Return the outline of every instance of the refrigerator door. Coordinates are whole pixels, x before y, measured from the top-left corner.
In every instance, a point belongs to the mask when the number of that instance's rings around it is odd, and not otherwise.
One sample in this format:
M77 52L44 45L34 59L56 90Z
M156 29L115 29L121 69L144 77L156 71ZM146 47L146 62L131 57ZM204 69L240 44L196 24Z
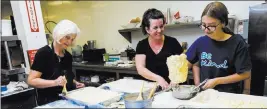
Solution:
M267 4L262 4L252 7L250 7L249 20L249 29L248 38L249 50L251 58L252 63L251 78L251 94L254 95L260 95L262 96L264 92L264 89L265 77L267 73L267 26Z

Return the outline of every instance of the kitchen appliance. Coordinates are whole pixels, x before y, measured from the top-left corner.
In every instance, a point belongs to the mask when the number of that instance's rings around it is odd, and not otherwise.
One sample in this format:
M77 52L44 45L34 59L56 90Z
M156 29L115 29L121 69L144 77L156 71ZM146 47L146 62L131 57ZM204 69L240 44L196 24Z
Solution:
M2 41L1 39L1 74L10 75L18 74L21 73L25 73L25 62L22 45L21 46L21 42L16 35L15 36L1 37ZM18 79L17 77L16 81Z
M134 49L128 46L126 50L123 52L121 52L120 57L120 59L124 61L128 61L128 60L132 61L135 56L136 53Z
M127 56L130 61L132 61L135 56L136 53L134 49L128 46L126 50L125 51Z
M25 71L25 60L22 47L21 42L16 35L11 35L13 36L1 37L1 81L2 85L3 85L7 83L8 85L9 81L25 81L27 77Z
M82 51L83 55L83 59L84 61L88 61L90 63L103 63L104 62L103 59L103 54L107 53L105 52L107 51L103 48L101 49L85 49Z
M258 95L262 96L264 93L264 88L265 78L267 74L267 27L267 4L265 3L264 3L249 8L249 27L248 38L249 50L251 58L252 63L251 78L251 88L250 93L253 95Z
M89 50L90 49L95 49L96 47L96 40L90 40L88 41L87 42Z

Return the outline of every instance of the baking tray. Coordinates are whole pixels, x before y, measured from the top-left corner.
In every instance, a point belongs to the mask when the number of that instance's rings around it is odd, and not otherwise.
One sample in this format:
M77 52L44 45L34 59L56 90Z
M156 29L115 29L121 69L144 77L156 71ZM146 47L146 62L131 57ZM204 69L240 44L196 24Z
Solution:
M89 105L95 105L99 104L105 106L107 106L111 104L112 103L117 102L121 100L123 95L122 93L118 93L118 95L116 95L116 96L112 98L108 98L107 100L103 100L102 102L96 103L88 103L88 102L76 99L66 96L65 96L61 94L58 95L62 97L65 99L71 100L76 102L79 103L87 105L91 106ZM86 89L84 88L89 88L87 87L83 88L82 88L74 90L68 92L68 94L80 91ZM87 96L84 97L91 97L87 95ZM101 88L97 88L95 89L99 89ZM96 87L91 87L94 88ZM100 89L103 90L105 89ZM108 91L110 90L105 90Z

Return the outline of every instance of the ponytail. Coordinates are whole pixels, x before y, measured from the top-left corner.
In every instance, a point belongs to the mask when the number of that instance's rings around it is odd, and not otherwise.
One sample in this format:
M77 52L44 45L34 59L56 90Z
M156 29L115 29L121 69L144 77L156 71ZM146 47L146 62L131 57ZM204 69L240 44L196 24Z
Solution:
M234 31L233 33L228 27L223 27L222 29L224 33L225 33L229 34L234 35Z

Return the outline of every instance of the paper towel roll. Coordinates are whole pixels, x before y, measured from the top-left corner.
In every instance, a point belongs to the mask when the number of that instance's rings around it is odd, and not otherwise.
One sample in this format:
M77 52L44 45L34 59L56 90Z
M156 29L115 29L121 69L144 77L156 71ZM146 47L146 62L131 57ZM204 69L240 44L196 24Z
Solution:
M2 31L1 29L2 36L13 36L11 22L11 20L1 20L2 24Z

